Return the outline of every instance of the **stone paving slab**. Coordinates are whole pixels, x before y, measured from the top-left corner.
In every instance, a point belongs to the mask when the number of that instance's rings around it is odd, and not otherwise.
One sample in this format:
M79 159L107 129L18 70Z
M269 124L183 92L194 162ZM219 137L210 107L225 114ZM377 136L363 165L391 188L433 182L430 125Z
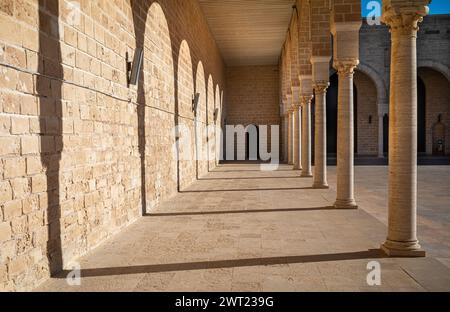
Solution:
M334 187L327 190L311 190L312 179L299 177L300 173L285 165L272 172L261 172L256 164L224 164L183 191L172 199L164 203L80 260L82 279L81 286L68 286L64 278L53 278L40 287L37 291L450 291L448 207L450 192L442 197L436 196L446 188L428 176L430 171L419 169L419 203L436 198L435 204L427 201L419 211L419 235L428 254L428 259L395 259L385 257L378 249L386 234L387 209L385 204L387 167L356 167L357 194L360 210L337 210L332 207L335 196ZM370 287L367 283L367 264L374 259L381 264L382 285ZM442 167L439 174L450 181L450 168ZM330 184L335 186L335 168L329 167Z

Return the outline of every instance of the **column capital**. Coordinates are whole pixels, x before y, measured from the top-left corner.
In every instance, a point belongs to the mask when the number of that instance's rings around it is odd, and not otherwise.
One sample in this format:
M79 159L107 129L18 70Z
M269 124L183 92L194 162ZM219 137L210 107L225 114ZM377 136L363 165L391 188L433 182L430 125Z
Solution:
M330 85L331 84L327 81L316 81L313 86L316 94L321 94L326 93L327 90Z
M429 12L428 3L431 1L427 0L399 1L390 0L384 1L383 10L381 19L383 23L387 24L394 33L409 34L418 30L418 25Z
M333 67L337 70L339 75L343 74L344 75L353 75L356 68L359 64L359 60L357 59L348 59L346 60L335 60L333 64Z
M303 107L311 103L312 99L313 99L313 95L301 95L300 98L301 106Z

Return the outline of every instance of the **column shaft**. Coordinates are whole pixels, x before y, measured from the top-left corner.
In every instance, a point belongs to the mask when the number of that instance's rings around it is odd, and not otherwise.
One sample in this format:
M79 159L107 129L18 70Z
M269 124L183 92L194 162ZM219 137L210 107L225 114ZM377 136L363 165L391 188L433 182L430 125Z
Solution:
M288 162L288 144L289 140L288 135L289 121L288 114L285 114L283 118L283 142L284 146L283 155L284 156L283 159L284 161Z
M315 148L314 158L315 160L314 179L313 188L328 188L327 175L327 151L326 128L326 91L328 87L328 83L320 85L314 85L315 95Z
M352 62L338 63L334 64L338 70L339 81L338 100L338 111L337 156L337 199L335 205L336 208L352 209L357 207L354 197L354 114L353 91L353 75L354 69L358 63L356 60Z
M422 17L417 14L418 10L414 8L409 14L388 15L386 20L391 27L392 44L391 67L391 78L389 142L390 146L389 155L389 182L388 209L389 213L388 224L388 235L387 240L382 247L387 254L393 256L425 256L425 252L421 249L417 237L417 222L416 218L417 212L417 71L416 46L417 26Z
M300 109L298 106L294 108L293 117L294 115L294 129L293 142L294 140L293 147L294 171L295 170L299 170L301 169L301 165L300 160L301 160L300 151L300 131L301 133L300 126L301 122L300 119L301 115L300 114Z
M312 177L311 160L311 97L302 97L302 168L303 170L301 176L304 177Z
M384 158L384 116L380 114L378 117L378 157L380 158Z
M289 111L288 116L288 164L291 165L293 164L293 148L292 144L293 140L292 135L293 133L292 126L293 128L292 112Z

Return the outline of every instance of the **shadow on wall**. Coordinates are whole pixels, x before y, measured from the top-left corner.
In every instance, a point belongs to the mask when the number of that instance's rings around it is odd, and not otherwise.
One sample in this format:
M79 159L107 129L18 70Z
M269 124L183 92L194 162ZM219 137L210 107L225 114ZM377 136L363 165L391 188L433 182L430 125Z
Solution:
M146 28L150 14L149 13L153 6L157 6L162 13L168 28L172 58L174 93L173 91L174 107L174 128L177 129L181 124L180 118L186 118L182 102L185 102L190 105L191 98L194 94L194 75L192 65L200 62L199 56L194 54L189 49L187 41L182 39L183 35L180 36L171 29L171 25L177 25L179 29L188 29L190 25L178 25L185 22L176 15L165 15L164 3L161 4L156 1L147 1L131 0L132 15L135 37L136 48L144 48L144 60L146 51L145 46ZM148 146L146 128L146 102L144 69L145 64L141 69L137 92L138 96L137 100L138 110L137 108L138 120L139 150L141 162L141 196L142 214L146 215L148 198L146 175L146 144ZM187 179L182 175L186 175L185 171L194 171L192 177L194 181L198 174L198 170L195 161L191 164L184 164L180 152L181 146L176 131L173 131L173 141L176 145L176 176L177 192L181 190L183 181ZM189 80L192 80L192 86L186 86L178 80L181 78L180 73L183 77L189 75ZM189 68L180 68L182 65L181 58L188 59L190 64ZM205 92L207 97L206 102L214 101L214 90L213 88L211 98L209 92ZM183 98L189 98L189 103L180 99L180 94L184 94ZM186 49L189 55L182 55ZM193 94L187 94L189 90ZM161 30L154 30L161 33ZM195 146L194 153L197 148Z
M62 65L59 28L59 14L59 1L51 1L39 0L39 55L43 58L39 63L36 84L36 91L39 98L40 126L40 139L41 161L45 171L47 183L47 195L48 205L47 218L48 230L47 253L50 273L52 277L63 269L63 264L61 234L61 221L60 190L59 175L62 150L63 146L62 135L62 90L63 70Z
M61 166L61 158L63 147L63 122L62 118L63 108L62 98L64 77L60 39L60 27L59 16L60 1L39 0L39 54L40 58L36 80L36 95L39 99L39 113L41 162L46 176L46 198L40 198L41 201L47 201L47 229L48 233L47 246L47 255L50 274L54 276L63 270L62 230L61 225L61 202L62 198L59 179ZM138 85L137 100L138 106L137 113L138 120L139 150L141 162L141 195L142 215L146 214L147 203L146 184L146 164L145 160L146 142L145 122L146 118L145 80L142 66ZM151 6L157 2L147 1L131 0L136 47L144 48L147 14ZM177 61L173 61L174 92L173 96L175 105L174 124L178 126L179 110L178 87L178 48L179 40L170 30L172 59ZM179 164L177 160L177 190L180 191ZM173 139L175 143L175 132Z
M137 93L138 135L138 147L140 155L141 169L141 207L143 216L146 212L146 183L145 179L146 175L145 156L146 143L145 126L145 109L146 103L144 87L145 80L144 73L144 66L141 66L139 76ZM136 49L140 48L144 49L145 28L147 16L146 13L141 20L141 8L137 3L140 1L131 1L134 28ZM150 5L146 1L145 6ZM149 7L144 10L148 11Z
M145 124L146 114L145 109L146 105L145 90L144 85L145 87L144 65L140 70L140 77L137 88L138 122L139 150L141 162L141 203L142 215L145 215L147 211L146 163L145 159L146 145L146 132ZM132 16L134 28L136 48L144 48L144 60L145 58L145 35L148 13L152 5L160 5L156 2L148 1L143 2L138 0L131 0ZM176 51L179 51L175 48L172 33L173 32L169 31L170 36L171 46L174 81L174 92L173 96L175 100L174 126L177 127L178 123L178 97L176 96L178 93L178 64ZM180 173L178 155L177 156L177 166L176 171L177 191L180 191ZM176 134L174 131L173 136L174 143L176 139Z

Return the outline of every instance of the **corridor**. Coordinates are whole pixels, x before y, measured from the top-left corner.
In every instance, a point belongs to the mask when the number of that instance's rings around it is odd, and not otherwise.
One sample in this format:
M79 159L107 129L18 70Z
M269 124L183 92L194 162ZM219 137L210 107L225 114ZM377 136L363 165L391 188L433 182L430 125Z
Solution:
M386 237L387 211L386 207L387 167L355 167L359 210L340 210L333 208L335 189L323 190L311 189L312 178L302 178L299 171L293 171L291 166L283 165L275 172L260 171L259 164L225 164L218 167L133 224L80 259L81 286L69 286L66 282L67 271L43 284L37 291L312 291L450 291L450 235L447 231L450 221L445 211L450 201L450 189L434 178L438 175L445 181L450 180L450 167L419 167L419 230L424 248L428 251L428 258L388 258L378 250ZM368 263L373 260L381 264L381 286L367 285ZM330 185L335 185L336 167L329 167Z

